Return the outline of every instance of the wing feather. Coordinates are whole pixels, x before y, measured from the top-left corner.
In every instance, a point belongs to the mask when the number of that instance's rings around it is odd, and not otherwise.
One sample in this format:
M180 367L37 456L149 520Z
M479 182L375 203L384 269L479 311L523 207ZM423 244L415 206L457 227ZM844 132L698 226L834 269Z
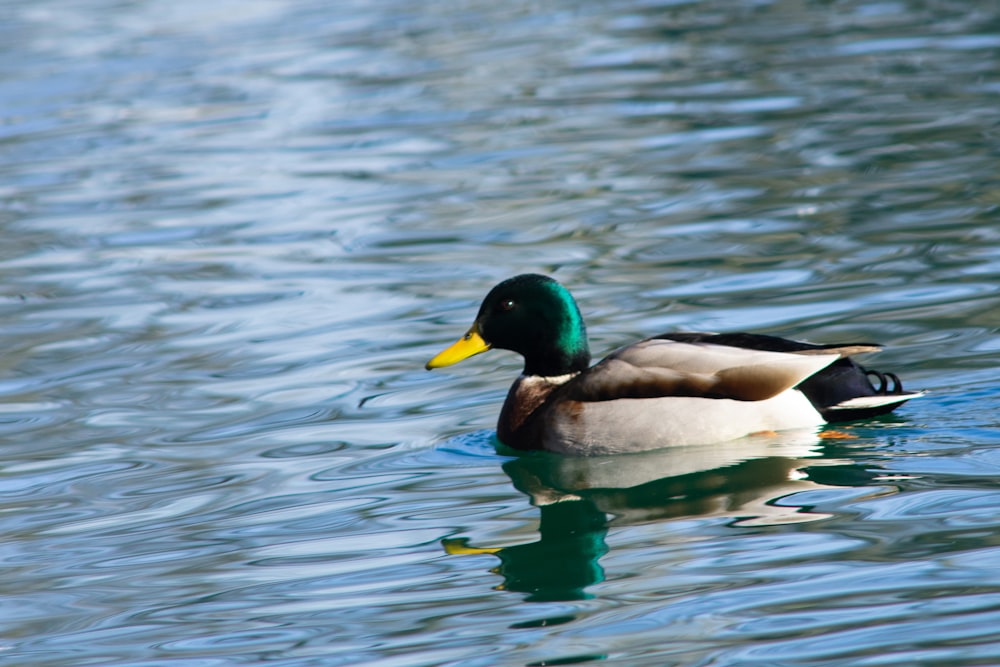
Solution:
M770 352L699 343L692 344L659 339L653 339L620 349L567 386L570 400L585 401L603 401L627 398L653 398L680 396L756 401L768 399L793 387L838 359L838 354L802 354Z

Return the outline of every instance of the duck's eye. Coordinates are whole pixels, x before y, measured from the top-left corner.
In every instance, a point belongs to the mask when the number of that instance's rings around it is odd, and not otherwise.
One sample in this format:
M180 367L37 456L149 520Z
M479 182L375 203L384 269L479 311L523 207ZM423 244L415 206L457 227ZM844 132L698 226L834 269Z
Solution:
M502 310L507 311L511 311L515 306L515 301L512 299L506 299L500 302L500 306Z

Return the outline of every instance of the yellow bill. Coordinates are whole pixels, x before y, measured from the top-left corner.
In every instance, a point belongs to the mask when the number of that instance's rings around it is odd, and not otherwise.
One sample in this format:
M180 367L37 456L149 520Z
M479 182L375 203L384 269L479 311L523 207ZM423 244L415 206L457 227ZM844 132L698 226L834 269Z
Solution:
M501 548L480 548L469 546L469 542L468 538L445 538L441 540L446 554L451 555L495 554L503 550Z
M461 338L450 346L439 353L426 363L427 370L449 366L475 355L489 350L490 346L473 327Z

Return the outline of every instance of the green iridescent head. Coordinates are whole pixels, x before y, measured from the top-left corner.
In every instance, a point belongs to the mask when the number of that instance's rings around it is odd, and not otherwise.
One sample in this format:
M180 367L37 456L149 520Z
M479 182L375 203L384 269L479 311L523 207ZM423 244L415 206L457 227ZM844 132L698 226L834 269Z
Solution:
M441 353L428 363L428 368L446 366L491 348L511 350L522 355L525 360L525 373L531 375L553 376L580 371L588 367L590 359L585 326L576 303L568 290L556 281L546 276L535 274L524 274L503 281L491 290L484 300L474 323L467 334L451 347Z

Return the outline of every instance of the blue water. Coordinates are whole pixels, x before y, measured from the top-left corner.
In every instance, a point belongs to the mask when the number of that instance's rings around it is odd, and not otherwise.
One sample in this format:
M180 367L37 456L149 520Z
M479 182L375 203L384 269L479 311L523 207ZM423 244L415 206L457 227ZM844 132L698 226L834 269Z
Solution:
M963 666L1000 664L1000 443L998 155L1000 7L975 2L567 2L250 1L161 3L101 0L0 1L0 579L0 664L37 666L422 665ZM887 417L826 430L614 458L508 457L494 448L495 419L519 360L499 351L432 374L422 370L427 358L466 330L484 293L497 281L523 271L549 272L574 290L597 354L641 336L668 330L758 331L820 342L872 340L887 346L870 364L929 394Z

